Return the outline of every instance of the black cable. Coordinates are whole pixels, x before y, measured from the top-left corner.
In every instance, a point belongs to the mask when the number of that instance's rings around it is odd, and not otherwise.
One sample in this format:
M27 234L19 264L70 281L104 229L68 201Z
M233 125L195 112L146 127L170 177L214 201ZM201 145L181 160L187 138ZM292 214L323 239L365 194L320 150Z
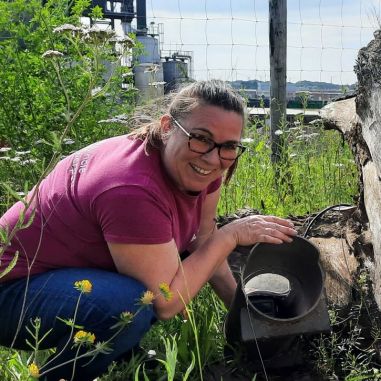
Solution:
M352 206L351 204L338 204L327 207L314 216L307 226L307 227L303 235L304 238L306 238L309 231L314 223L323 215L328 211L332 209L337 207Z

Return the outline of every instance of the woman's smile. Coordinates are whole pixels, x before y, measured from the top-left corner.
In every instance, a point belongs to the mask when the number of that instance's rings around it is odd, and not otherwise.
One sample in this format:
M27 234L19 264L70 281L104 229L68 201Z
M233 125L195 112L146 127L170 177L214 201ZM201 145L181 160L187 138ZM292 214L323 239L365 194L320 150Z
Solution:
M198 174L205 176L210 175L208 174L212 173L212 170L210 170L204 169L194 164L190 163L190 165L194 171Z

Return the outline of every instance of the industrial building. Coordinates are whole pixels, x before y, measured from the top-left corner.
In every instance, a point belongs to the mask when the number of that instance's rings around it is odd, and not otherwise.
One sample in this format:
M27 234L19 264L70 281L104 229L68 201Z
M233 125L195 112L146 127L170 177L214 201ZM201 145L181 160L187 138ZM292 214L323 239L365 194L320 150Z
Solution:
M181 83L192 81L193 53L189 51L163 51L160 47L160 41L164 36L163 24L159 24L151 23L147 26L146 5L146 0L92 0L92 7L98 6L103 10L104 19L100 20L91 20L91 23L97 24L100 23L115 30L123 36L134 33L138 42L143 46L143 52L125 65L131 65L134 79L134 85L139 91L138 96L141 101L150 99L154 99L178 88ZM132 23L135 18L136 24Z

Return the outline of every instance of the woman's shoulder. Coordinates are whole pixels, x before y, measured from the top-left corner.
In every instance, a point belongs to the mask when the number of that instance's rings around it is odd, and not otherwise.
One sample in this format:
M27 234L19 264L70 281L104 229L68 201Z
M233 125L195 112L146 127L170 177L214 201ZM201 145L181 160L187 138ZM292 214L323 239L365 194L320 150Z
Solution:
M126 192L134 192L140 189L142 193L149 192L159 194L165 192L166 188L165 182L163 179L161 160L159 151L155 149L150 149L147 153L143 141L139 140L135 140L126 136L122 136L109 139L89 147L89 150L81 152L78 162L85 164L88 168L82 168L81 177L78 182L79 188L83 187L90 188L97 194L114 189L118 189L115 193Z

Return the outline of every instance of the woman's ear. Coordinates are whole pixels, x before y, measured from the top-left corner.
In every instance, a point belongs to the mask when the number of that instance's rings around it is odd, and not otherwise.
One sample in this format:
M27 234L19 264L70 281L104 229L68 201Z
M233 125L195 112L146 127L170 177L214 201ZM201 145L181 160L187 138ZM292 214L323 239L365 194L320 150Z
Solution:
M171 128L172 117L170 115L166 114L160 118L160 123L162 131L165 133L169 132L169 131Z

